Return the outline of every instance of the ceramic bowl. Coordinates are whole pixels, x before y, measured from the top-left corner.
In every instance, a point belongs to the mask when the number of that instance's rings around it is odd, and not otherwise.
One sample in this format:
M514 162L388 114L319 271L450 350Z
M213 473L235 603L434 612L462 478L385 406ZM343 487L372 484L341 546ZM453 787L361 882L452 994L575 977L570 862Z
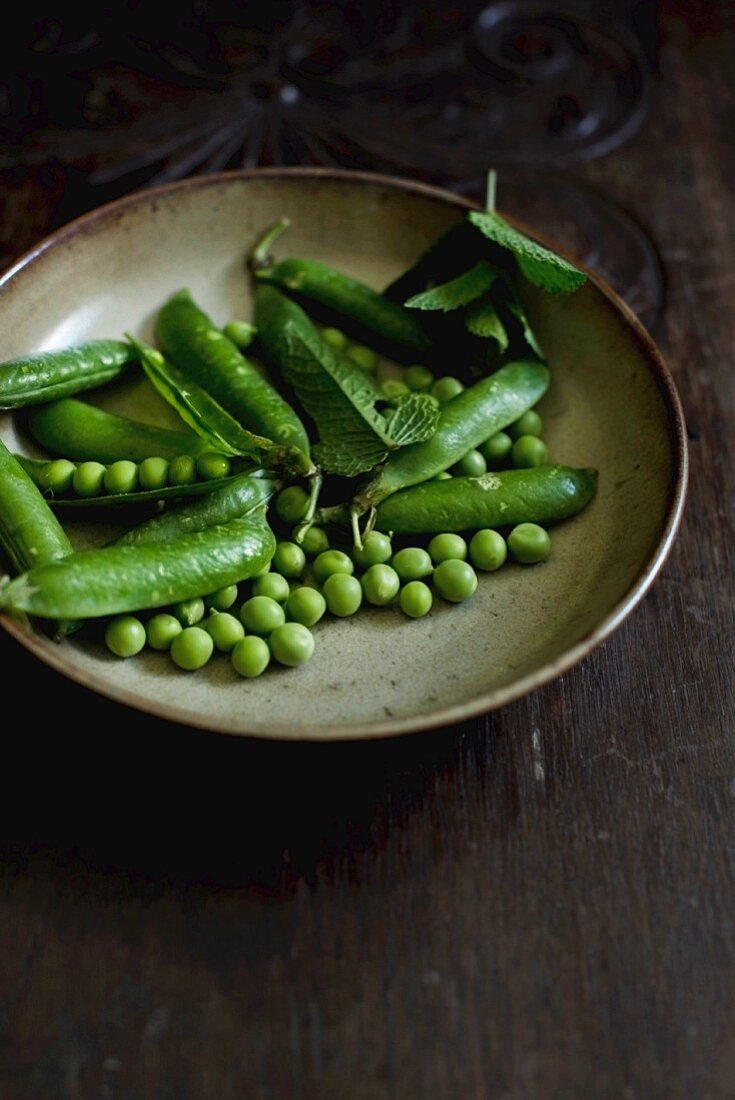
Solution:
M226 659L216 660L195 675L179 672L166 656L148 651L127 662L113 657L97 642L72 639L59 645L27 626L4 617L3 626L38 658L91 689L130 706L191 725L224 732L278 738L329 739L383 736L454 723L508 703L560 675L607 637L644 596L671 546L681 516L686 484L686 447L682 413L674 384L654 344L633 315L606 285L594 276L572 297L551 297L528 288L528 309L550 361L553 381L539 408L554 461L599 469L598 495L583 513L553 530L553 556L541 567L510 566L482 578L474 598L459 607L437 600L430 616L413 622L394 609L366 609L351 619L323 621L316 629L317 652L300 670L271 670L255 682L238 679ZM258 170L194 178L161 189L139 192L93 212L56 232L23 258L0 282L0 358L131 330L150 336L152 317L169 294L185 285L218 323L251 314L251 292L244 265L245 253L262 229L286 214L292 226L277 253L317 258L380 288L408 267L437 234L462 217L470 204L453 194L421 184L369 174L310 169ZM83 396L105 407L172 425L174 417L143 381L132 381ZM0 414L0 435L11 448L34 453L18 415ZM103 539L106 529L75 524L70 530L76 546ZM543 226L527 230L543 238Z

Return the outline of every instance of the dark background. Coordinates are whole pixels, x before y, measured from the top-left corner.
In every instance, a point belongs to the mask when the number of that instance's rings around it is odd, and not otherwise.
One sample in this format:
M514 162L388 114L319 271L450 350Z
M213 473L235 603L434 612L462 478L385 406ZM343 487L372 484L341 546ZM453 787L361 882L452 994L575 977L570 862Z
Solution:
M129 190L193 173L260 164L309 163L376 168L478 194L490 163L500 170L500 204L574 249L623 293L652 330L671 366L685 405L691 441L691 496L681 534L651 593L613 638L570 673L524 700L465 726L370 745L284 745L232 740L167 724L117 706L65 681L2 636L5 754L0 852L0 1094L4 1100L135 1098L330 1098L725 1097L735 1096L733 637L733 377L735 9L728 3L534 4L514 0L483 5L185 3L166 13L156 5L101 5L90 13L25 6L0 42L0 263L6 266L53 227Z

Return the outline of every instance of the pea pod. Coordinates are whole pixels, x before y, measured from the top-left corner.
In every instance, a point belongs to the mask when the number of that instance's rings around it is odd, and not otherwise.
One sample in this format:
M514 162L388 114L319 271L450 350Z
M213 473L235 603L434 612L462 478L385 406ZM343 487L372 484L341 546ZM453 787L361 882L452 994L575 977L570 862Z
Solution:
M559 521L575 515L589 503L596 491L597 470L550 465L424 483L395 493L378 505L375 525L378 530L399 535L412 535L467 531L530 522L543 524Z
M328 311L328 319L338 323L346 320L351 323L356 337L370 342L372 338L388 354L401 361L413 361L430 349L430 341L418 317L402 306L355 279L314 260L294 258L274 262L268 254L271 244L290 223L284 219L268 230L255 249L250 260L251 269L258 280L273 284L298 297L303 305L310 303Z
M113 340L92 340L81 345L40 352L0 363L0 408L13 408L47 402L66 395L99 386L114 379L137 358L135 351L126 343Z
M168 459L184 454L196 455L208 449L207 443L194 434L166 429L106 412L86 403L69 397L32 409L28 417L29 429L35 440L51 453L66 457L73 461L96 461L110 463L124 459L140 462L153 455Z
M157 338L165 355L186 375L195 381L247 430L280 444L298 449L302 457L301 473L310 473L313 467L309 455L309 439L305 428L295 411L194 302L188 290L184 289L172 296L159 312L156 327Z
M92 618L157 607L196 597L239 582L259 572L271 559L275 550L275 538L265 520L265 510L261 509L250 516L183 535L175 542L115 545L73 553L64 559L36 567L16 578L0 590L0 610L20 611L46 618Z

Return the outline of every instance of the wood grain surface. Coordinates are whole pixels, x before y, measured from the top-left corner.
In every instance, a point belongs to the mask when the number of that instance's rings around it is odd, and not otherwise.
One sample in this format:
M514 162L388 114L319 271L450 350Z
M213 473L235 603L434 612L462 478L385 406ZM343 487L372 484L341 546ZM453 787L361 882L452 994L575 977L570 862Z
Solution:
M164 724L97 698L60 678L2 635L4 773L0 854L0 1094L4 1100L230 1100L514 1100L518 1098L725 1098L735 1096L735 669L733 663L735 564L733 441L735 437L735 144L735 18L731 5L666 3L661 8L660 81L654 110L637 138L578 172L633 211L659 244L668 277L668 303L658 337L681 391L691 435L691 495L679 539L652 592L611 640L561 680L508 708L462 727L383 743L298 746L235 741ZM3 171L0 180L2 254L8 262L55 224L68 182L58 167Z

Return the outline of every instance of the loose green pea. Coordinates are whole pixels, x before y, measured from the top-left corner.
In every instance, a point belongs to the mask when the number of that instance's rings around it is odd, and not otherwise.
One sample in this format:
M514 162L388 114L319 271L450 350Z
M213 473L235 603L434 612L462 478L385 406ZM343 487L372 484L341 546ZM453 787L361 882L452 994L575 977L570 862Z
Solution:
M400 589L400 577L394 568L385 564L376 564L369 567L361 579L364 596L367 602L374 606L384 606L392 602Z
M284 604L288 599L290 588L288 581L282 574L270 572L254 580L252 586L252 592L253 596L262 596L270 598L280 604Z
M548 449L543 441L535 436L523 435L514 442L511 453L514 467L523 469L537 467L548 462Z
M490 529L481 529L474 534L469 545L469 556L473 566L482 571L491 572L496 570L503 565L507 557L507 546L505 541L498 531Z
M197 456L195 461L196 473L201 480L211 480L228 477L231 469L231 463L228 456L214 452L204 452Z
M529 409L508 428L508 434L514 441L523 436L532 436L537 437L541 436L543 428L543 420L535 410Z
M173 639L170 650L171 658L178 667L184 670L191 671L198 670L208 663L213 653L214 647L214 640L207 631L198 626L191 626L182 630L182 632Z
M253 596L244 603L241 609L240 615L242 623L249 632L260 636L266 636L285 622L285 615L283 607L270 597L262 596Z
M516 561L525 564L533 564L543 562L549 557L551 550L551 539L546 530L537 524L526 522L515 526L508 535L507 544L511 554Z
M331 613L339 617L347 617L356 613L362 603L363 591L360 582L356 577L343 573L333 573L325 580L322 590L328 608Z
M471 566L465 561L457 559L448 559L437 565L433 575L433 583L436 590L443 598L451 602L462 602L473 595L477 587L478 582L476 574Z
M189 455L179 455L170 460L168 474L169 484L173 486L179 486L189 484L193 484L196 480L196 466L195 459Z
M105 641L109 650L119 657L126 658L138 654L144 647L146 640L146 631L142 622L133 616L118 616L111 620L105 631Z
M133 492L138 484L138 467L134 462L127 460L120 460L111 464L106 470L103 481L104 487L109 494L114 495Z
M87 461L79 464L73 476L72 485L75 493L80 497L89 498L101 495L106 467L96 461Z
M204 628L210 635L218 651L227 653L231 651L237 642L244 637L245 632L244 627L238 618L227 612L220 612L214 611L204 624Z
M429 480L433 480L437 481L451 479L453 475L447 471L441 471Z
M286 604L287 613L290 619L307 627L312 627L322 618L327 608L325 597L318 590L305 586L295 588L290 594Z
M420 618L427 614L431 609L433 601L433 596L430 588L423 581L412 581L401 588L399 595L399 605L404 614L412 618Z
M325 551L329 549L329 539L325 530L317 526L312 526L306 531L301 540L300 546L308 559L314 558ZM295 536L296 528L293 533Z
M182 601L176 604L172 608L172 613L181 623L185 627L190 627L201 621L205 614L205 604L202 598L197 597Z
M456 476L479 476L487 471L487 466L486 460L479 449L472 449L465 454L452 468L452 474Z
M463 391L465 387L459 379L451 376L445 376L438 379L432 384L430 392L441 404L445 403Z
M399 550L393 557L391 564L402 582L418 580L431 574L433 569L432 560L426 550L416 547L410 547Z
M250 346L254 339L257 333L257 327L249 322L235 319L227 323L222 330L224 335L241 350Z
M345 334L339 329L332 327L325 327L321 332L322 339L331 347L336 350L343 350L347 346L348 340Z
M503 431L499 431L487 439L478 449L490 466L498 464L510 454L513 445L513 441L508 433Z
M402 378L411 391L416 391L426 390L434 383L434 377L431 371L423 365L417 364L407 367Z
M237 673L246 678L254 678L260 676L270 664L271 654L268 644L264 639L254 636L248 636L238 641L232 649L230 656L232 666Z
M313 636L307 627L297 622L291 622L276 628L270 636L268 643L273 657L281 664L287 667L297 667L309 660L313 654L315 645Z
M374 372L377 366L377 355L370 349L361 345L352 345L347 350L347 354L350 359L356 363L359 367L367 372Z
M297 578L302 575L306 564L306 558L303 549L295 543L284 541L278 543L272 560L272 566L274 570L289 578Z
M309 497L306 491L299 485L291 485L281 491L275 499L275 510L278 517L285 523L291 525L298 524L304 519L309 503Z
M391 378L384 380L381 384L380 389L383 396L386 400L393 400L407 395L411 392L405 382L396 378Z
M162 457L152 456L142 461L138 468L139 486L144 490L153 490L166 487L168 483L169 469L169 462Z
M313 564L315 578L321 583L334 574L354 574L354 564L350 557L342 551L334 550L328 550L318 555Z
M55 494L61 494L66 492L71 488L76 468L73 463L65 459L56 459L46 464L40 472L40 486L43 491Z
M235 603L238 597L238 588L237 584L232 584L221 589L204 597L204 601L205 605L208 609L220 611L226 611Z
M159 613L150 618L146 625L146 639L149 646L153 649L159 651L165 651L169 649L175 637L182 632L182 625L176 617L168 613Z
M353 548L352 555L357 565L365 569L375 564L381 564L387 562L392 554L392 544L387 535L377 531L372 531L362 539L362 549Z
M468 551L466 541L458 534L448 532L435 535L428 544L428 552L435 566L444 561L452 559L466 560Z

